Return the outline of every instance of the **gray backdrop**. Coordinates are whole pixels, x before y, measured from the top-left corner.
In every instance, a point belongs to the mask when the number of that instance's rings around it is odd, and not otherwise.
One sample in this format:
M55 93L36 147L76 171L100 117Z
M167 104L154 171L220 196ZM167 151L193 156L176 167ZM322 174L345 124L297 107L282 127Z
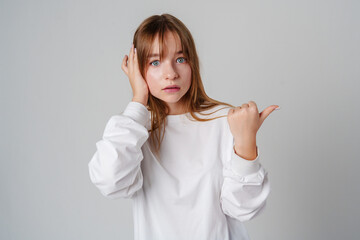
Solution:
M74 239L133 239L132 201L123 199L111 200L104 198L90 181L87 165L95 151L95 142L100 140L106 123L111 116L122 111L132 98L131 85L121 69L123 55L128 54L135 29L147 16L169 12L184 22L193 34L200 58L203 81L208 95L237 106L254 99L260 111L272 104L278 104L282 109L269 115L258 132L257 139L262 155L262 163L269 173L272 188L265 213L246 223L251 239L297 240L312 239L358 239L360 189L358 184L359 158L359 106L359 45L360 1L269 0L247 1L139 1L28 1L0 0L0 58L1 98L0 239L50 239L55 240Z

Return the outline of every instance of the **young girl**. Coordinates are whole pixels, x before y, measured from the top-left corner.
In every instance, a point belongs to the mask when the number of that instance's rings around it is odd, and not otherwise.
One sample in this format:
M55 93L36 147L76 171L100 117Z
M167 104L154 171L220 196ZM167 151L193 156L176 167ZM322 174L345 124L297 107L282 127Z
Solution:
M259 162L259 150L256 144L256 133L264 120L278 105L272 105L259 114L256 104L252 100L238 107L212 99L206 95L200 75L198 58L193 38L190 32L180 20L168 14L150 16L142 22L135 33L129 56L125 56L121 67L128 77L133 91L133 97L123 112L110 118L105 128L102 140L96 143L97 150L88 165L91 180L103 195L111 199L122 198L129 198L133 199L134 235L136 240L186 240L190 239L203 240L233 240L248 239L247 233L242 223L255 217L264 209L270 189L267 173Z

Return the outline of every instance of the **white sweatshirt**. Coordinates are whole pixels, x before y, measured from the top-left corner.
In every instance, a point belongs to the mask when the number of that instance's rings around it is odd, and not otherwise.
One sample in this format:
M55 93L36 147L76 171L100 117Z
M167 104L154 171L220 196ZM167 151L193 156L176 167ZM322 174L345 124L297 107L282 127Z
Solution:
M97 150L88 165L91 180L103 195L111 199L122 198L129 198L133 199L134 234L135 240L237 240L250 239L242 223L253 218L265 208L270 189L266 171L259 162L259 148L257 159L250 161L242 158L235 153L233 148L234 142L227 120L228 107L206 117L225 116L214 120L203 122L189 120L190 114L168 115L164 139L161 145L159 159L150 151L148 130L151 124L150 113L145 106L137 102L129 102L127 106L123 112L110 118L105 128L102 140L96 143ZM218 106L206 112L212 112L226 106ZM200 118L206 118L199 114Z

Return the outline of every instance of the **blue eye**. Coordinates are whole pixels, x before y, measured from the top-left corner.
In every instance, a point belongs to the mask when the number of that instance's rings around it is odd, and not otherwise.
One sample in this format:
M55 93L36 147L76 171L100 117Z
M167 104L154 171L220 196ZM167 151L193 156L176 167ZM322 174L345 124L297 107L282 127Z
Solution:
M186 61L187 60L183 57L181 57L177 59L183 59L183 62L179 62L182 63Z
M158 64L156 65L152 64L160 61L158 60L156 60L150 63L150 65L154 66L158 66Z

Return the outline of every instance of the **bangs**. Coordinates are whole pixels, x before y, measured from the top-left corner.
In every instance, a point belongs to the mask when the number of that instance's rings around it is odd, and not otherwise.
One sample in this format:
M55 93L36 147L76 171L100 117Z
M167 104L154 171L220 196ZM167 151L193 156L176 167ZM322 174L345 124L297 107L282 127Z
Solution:
M181 48L182 49L180 49L186 58L190 61L189 56L189 48L188 44L185 43L188 41L184 41L183 37L180 32L178 32L175 30L164 27L165 28L160 28L154 33L148 35L150 35L147 39L149 40L143 45L146 45L145 56L146 61L147 61L151 58L153 53L152 50L154 44L157 36L158 36L158 41L159 49L154 50L156 51L159 50L159 56L160 60L162 60L164 56L165 52L164 43L165 45L165 36L168 32L169 33L173 34L176 40L176 42L180 44Z

